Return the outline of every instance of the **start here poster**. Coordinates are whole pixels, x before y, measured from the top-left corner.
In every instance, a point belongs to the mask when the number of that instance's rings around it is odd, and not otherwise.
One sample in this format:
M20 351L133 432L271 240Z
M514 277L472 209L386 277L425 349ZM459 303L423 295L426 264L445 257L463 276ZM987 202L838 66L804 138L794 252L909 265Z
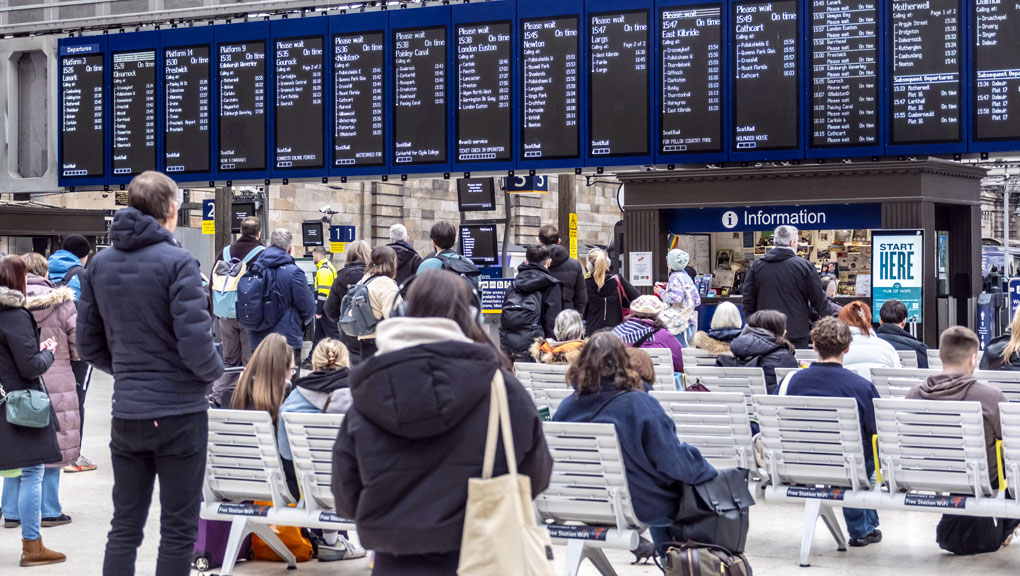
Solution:
M922 323L923 299L923 267L924 245L923 230L909 230L907 231L874 231L872 238L872 278L873 322L878 323L880 318L880 309L886 301L896 299L904 303L907 309L907 321Z

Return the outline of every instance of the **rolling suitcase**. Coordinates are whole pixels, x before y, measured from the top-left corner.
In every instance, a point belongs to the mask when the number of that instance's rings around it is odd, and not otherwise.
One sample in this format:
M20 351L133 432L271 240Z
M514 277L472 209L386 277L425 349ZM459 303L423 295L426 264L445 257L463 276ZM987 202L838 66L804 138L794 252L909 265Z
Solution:
M212 568L218 567L223 564L228 538L230 533L231 523L227 521L207 520L199 518L198 534L193 551L193 566L202 573ZM251 542L251 535L247 535L239 550L238 559L249 560L253 558Z

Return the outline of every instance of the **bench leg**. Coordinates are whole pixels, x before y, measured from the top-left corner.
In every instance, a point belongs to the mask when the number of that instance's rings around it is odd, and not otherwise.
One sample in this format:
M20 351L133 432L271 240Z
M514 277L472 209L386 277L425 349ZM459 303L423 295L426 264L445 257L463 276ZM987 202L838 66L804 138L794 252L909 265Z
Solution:
M230 576L236 563L242 543L251 530L246 518L242 516L234 516L231 521L231 527L227 542L223 563L219 571L220 576Z
M804 518L804 526L799 561L799 567L810 567L810 552L814 534L821 511L821 502L818 500L809 499L805 501Z
M618 576L602 550L603 549L586 546L584 540L570 540L567 545L564 574L566 576L577 576L582 562L586 559L590 560L597 570L604 576Z
M834 538L837 544L837 550L841 552L845 552L847 548L847 538L844 534L837 520L833 507L829 506L821 506L821 518Z
M256 535L278 555L287 563L289 569L295 569L297 565L296 558L283 543L267 524L256 524L251 526L251 532Z

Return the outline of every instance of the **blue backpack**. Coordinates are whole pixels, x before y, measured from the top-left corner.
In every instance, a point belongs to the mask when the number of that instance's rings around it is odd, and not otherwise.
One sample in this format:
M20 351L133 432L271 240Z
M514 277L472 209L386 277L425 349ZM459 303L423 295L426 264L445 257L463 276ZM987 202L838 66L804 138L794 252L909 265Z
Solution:
M238 283L237 289L236 308L237 319L240 324L248 329L256 332L269 330L276 326L280 319L282 311L282 304L279 300L275 287L276 273L271 269L265 267L257 260Z
M212 285L213 311L218 318L237 318L236 307L239 282L247 273L249 263L253 260L264 250L264 246L259 246L250 251L244 259L238 259L230 257L230 246L224 248L222 259L214 267L211 281Z

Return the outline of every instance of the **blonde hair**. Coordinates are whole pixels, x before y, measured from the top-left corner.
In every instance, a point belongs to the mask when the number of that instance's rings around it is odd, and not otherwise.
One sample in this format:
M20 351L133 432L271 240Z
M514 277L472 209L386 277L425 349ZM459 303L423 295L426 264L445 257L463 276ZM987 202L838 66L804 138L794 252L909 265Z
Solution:
M592 277L594 279L598 289L601 290L605 283L605 279L610 267L608 254L603 250L597 248L590 251L588 255L588 260L590 265Z
M742 328L743 322L739 310L732 302L722 302L716 309L711 321L710 326L711 330L718 330L730 328L737 329Z
M28 266L28 273L44 278L48 278L48 262L46 258L40 254L34 252L23 255L22 258Z
M313 352L311 360L314 372L326 372L335 371L341 368L350 367L350 362L348 349L340 341L330 338L325 338L318 343Z
M284 398L286 382L290 376L294 361L294 352L283 335L273 333L266 337L254 352L249 363L241 374L231 400L231 409L264 411L269 413L275 423Z
M349 264L357 262L365 263L369 263L371 259L371 249L369 243L363 240L357 240L347 246L345 263Z
M1020 351L1020 307L1018 307L1012 320L1011 329L1011 336L1009 341L1004 349L1003 356L1003 363L1009 365L1012 357Z

